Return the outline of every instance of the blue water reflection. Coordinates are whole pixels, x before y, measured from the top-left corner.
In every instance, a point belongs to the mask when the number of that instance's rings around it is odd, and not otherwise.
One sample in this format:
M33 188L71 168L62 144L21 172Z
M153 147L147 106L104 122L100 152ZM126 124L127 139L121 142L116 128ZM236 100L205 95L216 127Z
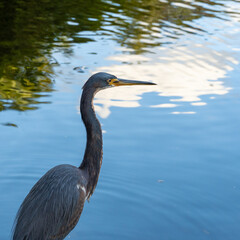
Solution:
M84 13L73 0L68 2L77 9L69 8L67 3L51 15L53 21L48 20L49 25L54 29L56 36L49 35L47 28L40 31L42 39L37 35L32 35L33 44L28 44L30 52L24 50L25 44L20 41L21 49L16 47L17 41L0 43L5 50L12 45L12 53L18 53L15 60L5 51L1 51L0 106L0 144L0 159L1 163L0 178L0 213L0 240L9 239L12 224L19 205L33 185L47 170L56 165L64 163L79 165L83 156L86 134L80 118L78 105L82 87L88 76L97 71L106 71L125 78L154 81L158 86L127 88L117 88L99 92L94 103L104 131L104 158L98 186L90 202L86 204L78 225L69 235L71 239L134 239L201 240L205 239L232 240L239 239L240 202L239 170L240 114L239 75L240 49L239 45L240 33L240 1L135 1L97 1L91 6L85 1ZM35 32L35 16L32 23L25 30L25 34ZM49 14L46 9L45 17L37 19L42 25ZM72 70L78 66L82 71Z

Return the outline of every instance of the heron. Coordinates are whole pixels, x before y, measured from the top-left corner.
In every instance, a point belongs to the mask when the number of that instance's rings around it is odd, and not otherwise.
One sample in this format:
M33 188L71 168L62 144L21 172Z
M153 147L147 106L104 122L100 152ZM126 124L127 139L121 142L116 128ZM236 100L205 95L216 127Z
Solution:
M46 174L42 176L32 188L21 205L16 216L13 229L13 240L62 240L71 232L78 222L84 206L85 201L90 199L95 189L97 184L102 163L103 149L102 131L101 126L95 114L93 103L93 98L98 91L108 88L118 86L143 85L155 85L154 83L142 81L120 79L113 75L104 72L100 72L91 76L82 87L83 89L80 104L81 116L87 132L87 139L85 151L83 159L79 167L77 167L67 164L58 165L49 170Z

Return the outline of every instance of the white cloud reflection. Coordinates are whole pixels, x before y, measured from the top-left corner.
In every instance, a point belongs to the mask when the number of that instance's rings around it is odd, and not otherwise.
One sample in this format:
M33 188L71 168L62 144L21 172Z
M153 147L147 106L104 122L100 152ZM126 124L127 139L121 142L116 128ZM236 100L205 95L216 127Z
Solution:
M193 111L191 112L172 112L172 114L193 114L197 113Z
M167 103L165 104L153 105L150 107L159 108L173 108L179 106L176 104Z
M121 78L135 79L144 81L148 80L157 83L157 86L147 86L125 87L114 88L104 91L98 93L95 100L96 110L101 117L105 118L109 116L111 106L126 107L138 107L140 98L143 93L152 92L158 92L159 95L167 97L165 103L154 105L150 107L167 108L179 107L175 102L188 102L193 106L202 106L207 104L201 100L201 96L206 95L220 95L227 94L231 88L225 86L221 79L225 77L228 71L233 69L233 64L238 64L237 60L228 52L222 47L223 51L217 51L212 48L211 44L195 44L191 42L185 43L186 47L180 46L173 48L165 48L161 47L155 50L155 54L145 54L145 56L133 55L129 55L125 54L108 57L108 60L115 61L113 65L98 68L95 72L103 71L111 73ZM184 114L195 113L194 110L189 112L181 112ZM171 113L176 114L181 113L176 111ZM121 64L123 62L130 64Z

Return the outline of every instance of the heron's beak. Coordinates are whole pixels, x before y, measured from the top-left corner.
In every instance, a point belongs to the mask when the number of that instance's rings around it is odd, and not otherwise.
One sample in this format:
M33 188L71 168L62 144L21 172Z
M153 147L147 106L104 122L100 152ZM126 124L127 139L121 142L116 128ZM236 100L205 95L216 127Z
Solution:
M154 83L143 81L129 80L123 79L114 79L116 80L111 83L115 86L123 86L138 85L157 85Z

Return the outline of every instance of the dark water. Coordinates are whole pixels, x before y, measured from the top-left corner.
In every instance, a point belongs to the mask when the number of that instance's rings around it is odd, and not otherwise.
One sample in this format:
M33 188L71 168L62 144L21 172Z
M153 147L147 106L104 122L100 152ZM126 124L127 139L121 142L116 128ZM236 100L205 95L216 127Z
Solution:
M158 86L119 88L102 91L96 96L95 107L104 131L104 158L98 186L90 202L86 204L78 226L69 234L70 239L101 239L204 240L235 240L240 238L240 142L240 85L239 81L240 71L240 1L187 0L183 1L152 0L148 1L54 1L30 1L0 1L0 160L1 164L0 177L0 240L9 240L13 221L20 204L35 182L51 167L64 163L80 165L85 145L85 130L80 119L78 104L82 85L93 72L106 71L125 78L154 81Z

